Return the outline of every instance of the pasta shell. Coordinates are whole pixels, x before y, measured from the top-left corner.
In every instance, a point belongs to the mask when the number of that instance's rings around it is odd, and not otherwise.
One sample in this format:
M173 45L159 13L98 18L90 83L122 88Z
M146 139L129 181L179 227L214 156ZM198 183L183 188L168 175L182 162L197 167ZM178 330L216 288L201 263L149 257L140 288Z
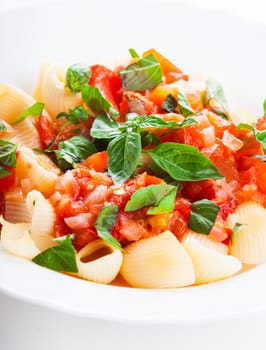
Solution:
M241 269L242 265L240 261L236 258L232 256L226 254L227 248L224 244L217 242L213 241L207 237L196 233L191 232L186 234L182 241L182 244L191 258L194 266L195 274L195 284L209 283L210 282L220 280L231 276L236 273Z
M29 228L30 230L30 223L10 223L4 220L3 217L0 217L0 223L2 224L1 239L2 244L4 248L9 252L19 257L25 258L30 260L38 254L40 253L39 249L38 249L30 235Z
M111 282L118 275L122 262L123 257L121 251L113 247L102 240L98 239L89 243L77 254L76 258L78 269L78 276L82 278L87 280L106 284Z
M26 147L20 147L17 159L16 174L18 179L20 182L24 179L27 179L28 183L30 180L30 189L35 189L41 192L47 196L53 192L56 181L60 172L59 168L44 154L39 154L34 152Z
M62 112L66 112L71 109L78 105L82 104L81 94L80 93L73 95L71 91L65 87L65 81L66 69L57 65L53 64L45 64L40 73L39 81L35 93L35 97L39 100L45 103L45 107L51 116L55 118L58 114Z
M126 281L133 287L148 288L162 288L181 287L193 284L195 280L194 269L190 257L177 239L171 232L167 230L160 235L145 239L140 240L126 246L121 269L121 274Z
M55 214L54 209L50 203L39 191L34 190L27 194L26 201L27 207L32 216L30 231L31 232L31 236L35 243L38 248L42 251L56 245L56 243L54 240L53 233L55 221Z
M266 262L266 209L259 203L253 201L249 201L241 204L235 209L234 213L229 215L226 222L227 225L233 227L235 223L245 224L242 230L236 234L234 234L229 250L230 254L236 257L246 264L258 264Z
M5 193L5 219L10 222L13 223L29 223L31 220L31 216L29 211L26 205L26 200L24 196L22 194L21 190L18 189L11 192L9 192Z

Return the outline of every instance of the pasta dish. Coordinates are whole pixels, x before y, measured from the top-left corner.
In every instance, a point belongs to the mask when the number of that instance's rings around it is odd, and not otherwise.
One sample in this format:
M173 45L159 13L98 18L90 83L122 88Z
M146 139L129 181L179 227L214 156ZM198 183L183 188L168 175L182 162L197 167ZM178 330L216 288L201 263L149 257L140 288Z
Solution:
M98 283L111 283L119 276L131 286L141 288L171 288L202 284L225 279L250 266L266 262L266 99L260 118L251 123L237 122L230 112L223 88L217 80L195 81L155 49L151 49L140 55L131 48L128 63L112 68L98 64L90 65L76 63L67 68L50 62L42 66L33 96L11 85L0 83L0 201L1 244L5 250L12 254L47 268Z

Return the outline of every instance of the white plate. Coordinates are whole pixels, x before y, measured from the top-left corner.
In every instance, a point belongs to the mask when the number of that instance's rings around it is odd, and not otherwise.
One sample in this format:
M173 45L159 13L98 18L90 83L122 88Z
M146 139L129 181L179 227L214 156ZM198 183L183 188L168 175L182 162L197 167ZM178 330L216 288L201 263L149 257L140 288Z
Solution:
M41 63L48 60L70 63L81 61L91 63L108 62L120 57L126 57L128 48L133 47L140 52L154 46L188 73L201 73L207 77L214 76L222 82L233 111L241 109L256 117L262 114L262 102L265 97L266 55L265 47L266 27L238 20L222 13L210 12L172 3L116 2L91 4L75 0L73 3L63 3L28 8L0 14L0 79L31 91ZM75 315L128 322L162 324L192 324L196 322L231 318L235 316L246 315L266 308L266 265L260 266L252 270L224 281L203 286L168 290L142 290L94 284L53 272L7 254L0 248L0 288L2 292L30 302L65 311Z

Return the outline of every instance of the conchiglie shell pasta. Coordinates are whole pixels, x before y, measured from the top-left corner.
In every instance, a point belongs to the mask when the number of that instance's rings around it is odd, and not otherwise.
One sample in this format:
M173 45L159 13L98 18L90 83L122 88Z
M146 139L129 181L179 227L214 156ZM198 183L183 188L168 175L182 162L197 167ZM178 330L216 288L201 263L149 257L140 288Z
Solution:
M60 112L67 111L81 104L82 104L81 94L79 93L75 95L68 89L65 86L66 68L53 64L47 64L42 67L39 78L38 84L35 91L35 96L37 99L45 104L45 107L51 116L55 118Z
M30 223L10 223L6 221L0 216L0 223L2 224L1 239L2 244L5 249L10 253L22 258L31 259L41 252L38 249L30 235Z
M231 255L235 256L246 264L258 264L266 262L266 209L259 203L252 201L248 201L239 205L234 212L228 216L226 223L229 226L233 227L235 223L243 224L245 227L233 236L229 251Z
M145 239L140 240L126 246L121 269L121 274L126 281L133 287L148 288L162 288L181 287L193 284L195 280L194 271L191 259L181 244L171 232L167 230L160 235Z
M26 147L20 147L17 159L17 163L16 172L18 180L21 182L25 179L29 182L31 189L35 189L41 192L45 195L50 195L53 191L54 187L60 171L50 159L44 154L39 154L34 152Z
M226 255L227 248L224 244L217 242L213 241L207 237L200 234L194 233L190 233L186 234L182 241L182 244L190 256L192 260L195 272L195 284L207 283L223 279L231 276L236 273L241 269L242 265L240 261L236 258L232 256Z
M42 251L48 248L57 245L53 238L53 233L55 221L55 214L54 209L50 203L39 191L34 190L27 194L26 201L27 207L32 217L30 230L32 239L33 239L37 247Z
M122 262L123 257L121 251L113 247L102 240L98 239L89 243L76 255L76 259L78 268L78 276L82 278L87 280L105 284L109 283L115 279L119 272Z
M28 209L26 204L26 200L22 193L20 189L13 190L15 191L5 193L5 219L10 222L13 223L29 223L31 220L31 215Z

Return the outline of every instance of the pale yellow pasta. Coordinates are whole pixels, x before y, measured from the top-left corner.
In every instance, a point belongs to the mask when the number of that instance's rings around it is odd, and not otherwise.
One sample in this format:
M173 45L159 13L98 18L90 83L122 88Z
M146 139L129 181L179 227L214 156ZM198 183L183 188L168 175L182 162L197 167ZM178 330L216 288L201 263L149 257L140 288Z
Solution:
M10 222L13 223L27 223L31 222L31 215L28 209L26 204L26 200L22 193L23 192L19 189L14 190L14 191L5 193L5 219Z
M115 279L119 272L122 262L123 257L121 251L117 249L100 239L98 239L87 244L76 256L78 271L77 275L82 278L87 280L105 284L109 283Z
M20 147L19 152L17 159L16 173L18 181L20 182L24 179L28 179L26 180L31 183L27 186L31 189L35 189L41 192L46 196L47 196L53 192L56 181L60 172L59 168L51 161L49 157L44 154L35 153L30 149L26 147Z
M224 279L233 275L241 269L242 265L240 261L236 258L232 256L226 254L227 248L224 244L217 242L213 241L207 237L197 233L189 232L184 237L182 240L182 244L190 256L192 260L195 272L195 283L198 284L207 283L219 280Z
M55 214L53 206L50 203L39 191L34 190L27 194L26 201L27 207L32 217L30 230L31 236L35 243L38 248L42 251L57 244L53 238L53 233L55 221Z
M9 252L19 257L25 258L30 260L40 253L40 252L35 243L31 237L30 232L30 223L10 223L3 219L2 215L0 218L0 223L2 224L1 237L1 242L3 247Z
M50 115L54 118L60 113L64 111L66 112L70 109L82 104L81 94L79 93L75 95L68 89L65 86L65 82L66 68L64 67L53 64L45 64L42 68L39 79L38 84L35 91L35 98L39 101L44 103L46 108Z
M39 134L36 128L35 118L33 117L28 117L23 120L22 121L12 125L13 131L10 135L4 139L6 139L21 146L26 146L30 148L36 148L40 149L41 147L41 143L40 139Z
M233 234L229 250L230 254L236 257L246 264L258 264L266 262L266 209L259 203L253 201L249 201L241 204L235 209L234 213L230 214L227 219L226 224L233 228L236 223L243 224L242 229L237 233Z
M194 270L191 259L181 244L171 232L167 230L163 233L157 236L137 241L125 247L125 252L123 258L123 263L120 271L124 279L133 287L150 288L166 288L187 286L193 284L195 280Z

